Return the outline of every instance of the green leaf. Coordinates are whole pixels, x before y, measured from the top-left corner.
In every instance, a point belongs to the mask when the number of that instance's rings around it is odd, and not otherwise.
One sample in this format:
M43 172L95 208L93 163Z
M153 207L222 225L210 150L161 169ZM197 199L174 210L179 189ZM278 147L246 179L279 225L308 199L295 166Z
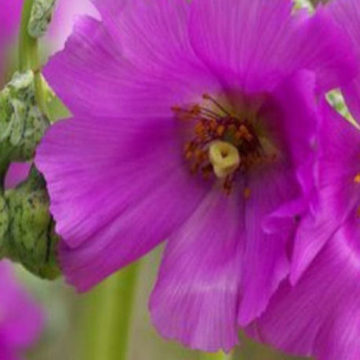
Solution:
M23 73L16 73L12 79L0 93L0 161L3 161L6 155L8 161L25 161L30 160L33 156L37 145L41 139L49 123L49 121L36 104L35 97L34 77L33 72L29 70Z
M45 34L51 21L53 14L55 6L56 0L35 0L32 6L30 17L28 24L28 29L29 35L35 38L39 38Z

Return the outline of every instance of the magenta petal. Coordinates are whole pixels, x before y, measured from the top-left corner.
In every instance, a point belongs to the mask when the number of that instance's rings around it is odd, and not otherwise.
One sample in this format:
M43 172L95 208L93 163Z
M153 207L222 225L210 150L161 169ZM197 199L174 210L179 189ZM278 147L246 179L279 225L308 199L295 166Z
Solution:
M9 168L6 175L5 180L5 187L6 189L15 187L16 186L20 183L27 178L31 165L32 164L26 163L12 163Z
M330 237L343 223L350 213L357 205L360 199L359 190L359 185L354 182L355 176L359 173L360 167L358 159L360 155L360 131L338 114L329 106L324 101L321 106L323 121L319 133L320 139L318 165L317 193L310 210L301 222L296 235L292 264L291 275L292 282L296 282Z
M341 89L343 93L345 100L346 104L348 107L354 119L358 122L360 122L360 76L357 76L352 82L342 87Z
M68 40L64 50L53 56L44 69L44 74L51 86L71 110L75 113L84 112L91 110L93 115L109 115L115 108L114 103L117 99L116 83L117 79L114 75L118 66L117 61L121 57L115 44L107 33L101 23L96 20L89 17L81 17L77 22L73 33ZM62 77L58 76L61 71Z
M186 0L159 0L155 1L137 0L93 0L101 15L107 30L113 37L117 43L121 45L124 56L131 62L142 69L145 69L151 72L164 71L169 73L181 70L177 66L181 63L182 67L186 67L191 61L200 66L200 63L195 55L191 46L188 35L188 22L190 10L190 3Z
M290 164L293 168L298 182L302 189L304 197L309 198L313 190L315 179L315 172L314 165L316 154L315 148L320 118L318 110L316 92L316 78L313 72L303 70L297 72L291 77L282 82L274 91L272 99L262 112L266 117L270 119L268 126L275 128L274 133L275 138L281 134L283 138L278 140L283 143L282 147L283 155L289 157Z
M360 334L360 315L358 301L360 294L359 276L360 272L360 264L358 256L354 256L353 250L346 244L348 235L343 227L322 250L295 286L284 283L281 288L271 301L265 314L249 330L251 334L264 342L269 343L287 352L299 355L315 356L319 360L357 360L360 356L360 346L358 341ZM351 237L358 236L358 232L352 232Z
M330 18L322 11L318 11L315 16L307 18L291 15L292 1L274 0L270 2L261 0L244 1L232 0L225 1L219 0L197 0L192 2L192 8L190 28L192 43L199 56L217 73L221 74L227 72L237 77L238 85L249 92L271 89L286 76L298 70L307 69L316 72L319 87L329 89L349 79L355 73L355 67L349 42L347 38L336 28Z
M109 274L139 257L167 238L193 211L208 189L207 185L195 180L182 163L181 146L179 137L175 136L177 128L170 118L168 122L149 119L143 123L119 119L105 120L90 118L75 118L57 124L51 128L37 151L36 164L45 175L52 200L51 210L57 222L57 229L67 246L62 247L61 256L62 266L69 280L83 291Z
M7 55L8 46L11 45L17 32L20 22L22 4L22 0L0 0L0 59L0 87L4 80L3 78L5 61L7 58L6 53Z
M336 1L332 1L328 7L332 15L341 28L346 31L353 43L354 51L357 56L357 69L359 69L360 59L360 40L359 36L360 30L360 3L356 0L338 0ZM350 83L346 85L342 88L348 105L354 117L359 121L360 117L360 75L358 70L356 78Z
M155 116L168 117L174 114L170 111L173 106L195 101L205 92L219 92L218 82L200 62L192 59L186 60L178 56L174 59L169 59L168 68L164 63L162 68L154 68L147 54L138 53L139 57L145 60L145 64L137 62L122 49L121 39L111 37L106 26L107 22L102 23L88 17L81 17L77 23L73 33L69 39L64 50L53 57L44 69L45 76L54 90L75 115L82 114L88 116L111 117L129 115L133 117ZM139 37L135 32L129 43L137 44ZM150 40L156 38L151 30L145 29ZM169 33L163 34L168 43Z
M287 242L292 234L292 227L288 226L284 229L279 229L275 232L266 232L259 222L285 203L298 195L298 189L294 180L292 171L289 171L288 166L283 164L270 170L255 174L249 181L249 187L252 193L245 205L246 248L243 261L242 300L238 319L241 325L246 325L263 312L271 296L277 289L280 283L288 273L289 266L286 251ZM293 219L288 220L293 227Z
M241 253L243 245L243 225L240 220L239 214L241 210L235 197L228 197L219 191L213 190L179 231L170 237L168 243L156 286L150 301L150 308L154 324L164 337L176 339L190 347L207 351L215 351L221 349L228 351L238 342L236 319L239 300L239 288L241 265Z
M1 10L0 15L0 46L4 44L9 42L9 41L15 33L18 26L19 26L20 20L21 11L23 0L14 0L10 1L6 0L0 0L0 6Z
M1 343L1 340L0 342L0 359L5 360L23 360L23 358L19 357L19 355L14 352L15 351L4 344Z
M221 74L225 72L232 73L237 76L241 86L246 90L260 90L262 86L267 85L275 80L279 80L279 72L283 69L271 63L274 50L270 44L276 46L284 33L283 28L287 24L292 6L290 1L277 0L270 3L259 0L245 1L231 0L227 1L217 0L197 0L192 2L190 29L192 43L196 51L215 72ZM291 32L291 27L286 30Z
M326 10L320 7L307 23L300 28L299 35L300 39L298 45L299 46L295 51L293 56L289 58L289 64L295 67L298 66L315 72L317 79L317 85L321 91L327 91L350 82L358 72L358 66L354 54L352 45L348 38L338 27Z
M326 204L323 204L324 209L322 214L314 213L316 214L309 213L302 219L295 237L293 253L291 264L291 271L290 278L292 284L296 284L307 268L311 263L318 253L330 238L334 231L341 223L336 224L331 214L327 214L328 216L324 218L324 212Z
M57 2L55 11L45 38L46 43L47 41L47 46L51 46L51 50L57 51L61 49L64 45L68 37L71 33L75 22L78 16L85 15L90 15L97 18L98 14L94 6L90 0L77 0L75 1L61 1Z
M0 266L0 308L1 312L0 333L1 340L8 348L15 349L24 349L34 343L38 338L43 327L44 320L42 312L39 307L28 295L15 279L12 273L10 264L5 261L1 261Z
M315 82L313 73L306 71L302 71L289 78L275 90L273 96L260 112L267 121L268 130L276 135L282 134L283 138L277 137L280 152L278 161L262 171L252 173L248 181L248 185L252 194L245 204L247 245L244 259L243 296L239 316L240 325L245 325L261 314L264 310L270 298L277 289L281 281L288 275L289 269L287 250L294 235L296 226L295 216L301 214L309 205L311 189L314 181L314 171L313 166L315 158L314 143L319 119L316 111Z

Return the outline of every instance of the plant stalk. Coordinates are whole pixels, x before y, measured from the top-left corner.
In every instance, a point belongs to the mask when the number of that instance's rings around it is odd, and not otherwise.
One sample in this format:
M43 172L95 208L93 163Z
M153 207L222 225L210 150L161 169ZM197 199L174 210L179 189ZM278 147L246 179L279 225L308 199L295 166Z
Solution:
M44 88L44 84L41 73L41 63L39 53L39 46L37 38L33 38L28 31L28 26L34 1L35 0L24 0L19 36L19 47L18 51L19 61L19 71L24 72L31 69L34 73L35 91L35 96L37 104L42 112L48 116L48 113L46 103L46 93Z
M86 297L83 309L83 316L82 327L79 333L82 343L79 358L83 360L124 360L128 359L130 336L133 311L133 307L135 299L136 287L139 269L139 264L135 263L123 270L115 274L101 284Z

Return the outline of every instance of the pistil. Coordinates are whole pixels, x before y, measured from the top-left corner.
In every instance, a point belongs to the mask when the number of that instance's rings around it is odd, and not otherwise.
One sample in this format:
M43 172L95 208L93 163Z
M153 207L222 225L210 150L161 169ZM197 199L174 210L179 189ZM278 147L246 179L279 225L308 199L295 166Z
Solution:
M210 144L209 149L209 159L213 167L214 172L217 177L221 179L225 179L226 177L231 175L237 170L239 166L241 161L238 149L230 143L224 141L216 140Z

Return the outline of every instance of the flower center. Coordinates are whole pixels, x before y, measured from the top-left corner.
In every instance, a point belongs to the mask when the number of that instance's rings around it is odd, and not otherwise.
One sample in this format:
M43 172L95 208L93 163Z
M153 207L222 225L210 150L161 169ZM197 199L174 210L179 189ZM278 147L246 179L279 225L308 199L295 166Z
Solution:
M190 171L194 174L199 173L206 179L213 177L220 179L226 192L231 192L234 180L237 174L247 172L250 168L269 157L267 156L259 138L253 125L248 119L233 115L228 110L209 95L205 94L202 98L206 101L204 105L195 105L188 108L172 107L177 118L189 122L192 126L191 134L184 146L184 155L189 165Z

